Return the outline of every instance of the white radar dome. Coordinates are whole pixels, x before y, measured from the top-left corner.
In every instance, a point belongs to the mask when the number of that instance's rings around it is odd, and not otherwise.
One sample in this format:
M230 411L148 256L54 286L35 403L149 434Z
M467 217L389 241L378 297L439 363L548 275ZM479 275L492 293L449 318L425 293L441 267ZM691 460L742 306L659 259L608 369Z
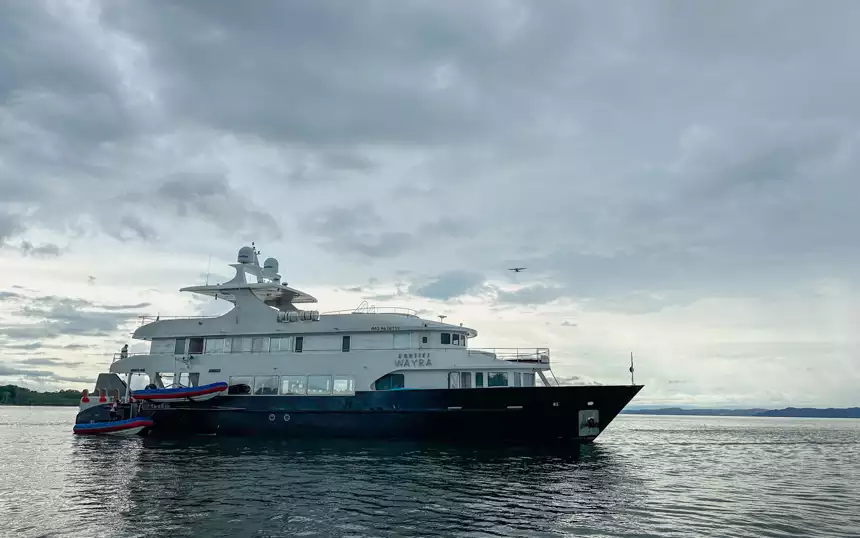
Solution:
M254 259L254 248L247 246L243 246L238 252L237 261L244 264L247 263L252 263Z
M265 261L263 267L265 270L269 270L273 273L277 273L279 269L279 265L278 261L274 258L269 257Z

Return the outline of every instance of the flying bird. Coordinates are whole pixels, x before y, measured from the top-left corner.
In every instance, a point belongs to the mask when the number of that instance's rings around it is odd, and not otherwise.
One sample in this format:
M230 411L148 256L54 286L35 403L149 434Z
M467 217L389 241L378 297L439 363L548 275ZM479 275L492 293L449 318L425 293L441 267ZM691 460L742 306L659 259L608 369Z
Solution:
M514 267L516 268L511 268L509 269L510 271L519 272L526 270L528 268L522 267Z

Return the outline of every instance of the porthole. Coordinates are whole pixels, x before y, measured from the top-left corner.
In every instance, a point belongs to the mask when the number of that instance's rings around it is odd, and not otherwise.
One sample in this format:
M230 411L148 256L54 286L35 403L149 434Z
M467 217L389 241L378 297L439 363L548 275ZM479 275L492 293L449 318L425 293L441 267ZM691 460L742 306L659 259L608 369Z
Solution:
M275 418L275 416L274 414L270 414L269 417L268 417L270 421L274 422Z
M289 422L291 417L290 416L289 414L284 414L283 419L285 422Z

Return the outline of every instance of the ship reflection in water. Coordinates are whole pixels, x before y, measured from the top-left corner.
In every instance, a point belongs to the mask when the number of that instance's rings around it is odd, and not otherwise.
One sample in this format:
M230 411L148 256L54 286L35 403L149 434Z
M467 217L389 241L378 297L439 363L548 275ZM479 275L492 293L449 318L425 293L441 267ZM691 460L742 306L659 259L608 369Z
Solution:
M4 536L33 537L267 536L592 536L825 537L860 536L856 507L860 505L860 420L776 419L741 417L666 417L620 416L594 445L546 447L467 443L447 444L357 440L267 441L262 439L201 437L173 440L72 435L69 425L76 408L0 408L0 470L0 520Z
M146 439L128 442L115 439L76 439L69 475L73 483L97 485L100 475L114 478L98 486L98 495L83 494L76 499L85 506L104 505L99 526L115 529L115 535L155 534L176 536L255 535L357 536L452 535L473 532L501 535L532 535L559 529L560 519L576 524L595 517L605 521L614 504L635 505L638 492L624 477L623 465L614 464L612 452L598 445L548 448L434 444L391 441L295 441L285 442L213 438L177 440Z

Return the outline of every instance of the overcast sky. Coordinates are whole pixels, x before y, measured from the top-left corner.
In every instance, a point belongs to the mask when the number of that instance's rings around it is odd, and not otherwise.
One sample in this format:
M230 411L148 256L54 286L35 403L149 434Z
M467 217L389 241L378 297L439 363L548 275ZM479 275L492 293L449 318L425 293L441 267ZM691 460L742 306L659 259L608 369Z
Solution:
M90 387L144 313L185 315L224 309L178 292L180 286L204 283L210 254L213 280L226 275L239 247L254 240L265 255L279 258L285 281L320 298L320 311L356 307L364 298L377 305L408 306L479 330L474 347L551 347L555 375L569 382L629 383L629 352L636 352L636 381L647 384L636 403L677 405L860 406L860 134L859 1L579 2L570 0L406 1L67 1L11 0L0 3L0 381L44 389Z

